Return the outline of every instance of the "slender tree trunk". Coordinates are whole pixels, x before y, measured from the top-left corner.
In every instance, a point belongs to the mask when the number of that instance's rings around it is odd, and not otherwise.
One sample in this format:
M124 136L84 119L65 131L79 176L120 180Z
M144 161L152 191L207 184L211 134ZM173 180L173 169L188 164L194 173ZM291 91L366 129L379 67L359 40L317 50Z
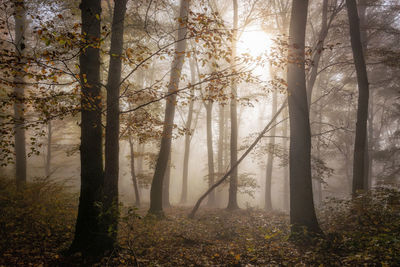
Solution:
M25 43L24 44L26 24L25 17L25 8L24 1L14 1L15 7L15 12L14 16L15 22L15 46L18 62L16 67L17 71L14 77L14 93L16 98L14 105L15 135L14 137L15 151L16 183L17 189L20 190L24 188L27 180L27 170L25 136L24 95L24 79L22 73L25 63L24 53Z
M308 0L293 0L289 34L289 59L287 79L288 81L288 97L290 124L290 154L289 158L290 168L290 222L292 226L292 233L302 232L304 227L310 232L321 232L319 227L315 212L313 199L311 173L311 138L305 76L305 36L308 8Z
M100 21L97 17L101 15L101 3L97 0L82 0L80 7L82 20L82 33L85 37L85 43L94 45L86 45L80 56L80 79L82 88L81 109L81 144L80 148L81 164L81 186L78 213L74 239L70 249L71 252L80 251L86 254L100 255L105 251L107 246L110 242L100 225L99 216L101 212L97 204L102 202L103 184L102 134L101 111L100 76L100 51L98 41L101 38L100 33Z
M289 198L290 200L289 185L289 165L285 165L283 171L283 177L284 181L283 182L283 202L284 210L288 212L290 211ZM288 151L288 138L286 138L288 135L288 120L283 121L283 126L282 133L285 138L283 140L283 148ZM285 117L287 114L287 109L285 109L285 113L284 111Z
M189 158L190 153L191 133L192 135L191 127L193 115L194 101L194 88L192 88L191 91L191 97L188 110L188 115L185 127L187 131L185 135L184 161L183 164L182 186L181 199L180 203L184 205L187 201L188 180ZM191 79L191 83L194 84L195 82L195 68L193 59L190 63Z
M219 177L223 174L224 168L224 140L226 128L225 127L225 106L222 104L219 105L218 114L219 117L218 122L218 133L219 131L218 138L218 142L217 163L217 167L218 177ZM221 202L221 200L222 194L218 193L216 195L216 205L219 206Z
M48 121L47 137L47 147L46 160L45 171L45 175L48 179L50 177L51 173L50 174L51 168L51 152L52 134L52 125L51 120Z
M209 103L205 103L206 113L206 121L207 141L208 163L208 176L209 188L213 185L215 181L214 176L214 156L213 145L212 124L212 111L213 103L211 100L207 102ZM207 206L214 207L216 203L215 202L215 191L213 191L209 194Z
M131 135L132 134L129 134L129 138L130 154L131 175L131 176L134 188L135 196L135 206L139 207L140 205L140 196L139 191L138 184L135 172L135 165L134 146L133 141Z
M357 8L357 4L355 0L346 0L350 29L351 44L352 48L354 61L357 75L357 79L359 91L357 116L355 140L353 170L353 183L352 192L354 196L359 191L367 190L365 180L367 167L365 167L366 161L367 135L368 104L369 98L369 87L366 67L363 50L360 33L360 28Z
M167 99L166 103L164 124L159 155L157 160L153 179L150 192L150 206L149 213L158 216L163 216L162 199L162 193L163 181L171 148L171 140L173 125L175 110L176 95L175 93L179 86L181 70L183 65L186 48L186 40L185 38L187 30L186 26L190 0L180 0L180 13L179 15L180 19L178 33L178 41L176 47L174 59L172 63L170 79L167 93L171 95Z
M324 42L326 37L328 33L328 17L327 19L328 11L328 0L323 0L322 13L322 26L319 34L318 41L312 60L313 65L312 65L310 74L306 84L307 84L307 95L308 107L310 111L311 102L311 98L314 85L318 74L318 70L319 64L323 51Z
M237 115L237 105L236 101L237 93L237 85L235 79L236 78L232 78L231 93L232 97L230 105L231 130L230 147L230 165L233 166L237 163L237 144L238 138ZM238 170L236 167L232 172L230 176L229 191L229 197L227 209L230 210L234 210L239 208L237 201ZM238 18L238 0L233 0L233 25L232 48L232 72L235 73L236 50L237 42Z
M107 87L107 114L106 123L105 146L105 165L104 188L104 201L103 205L105 214L104 219L105 227L114 243L117 243L117 232L119 213L118 190L119 166L119 104L120 88L122 60L121 59L123 47L124 22L127 0L115 1L113 18L111 32L110 60Z
M274 137L276 133L276 127L275 127L271 129L271 135L268 152L268 157L266 169L266 175L265 196L265 205L264 207L266 211L271 211L272 209L272 174L274 157L275 137ZM278 91L274 90L272 100L271 112L272 116L277 112L277 92ZM272 68L272 66L269 67Z
M139 153L137 161L136 159L137 165L137 169L136 174L138 175L142 174L143 170L143 161L145 149L145 144L143 143L138 145L138 151Z

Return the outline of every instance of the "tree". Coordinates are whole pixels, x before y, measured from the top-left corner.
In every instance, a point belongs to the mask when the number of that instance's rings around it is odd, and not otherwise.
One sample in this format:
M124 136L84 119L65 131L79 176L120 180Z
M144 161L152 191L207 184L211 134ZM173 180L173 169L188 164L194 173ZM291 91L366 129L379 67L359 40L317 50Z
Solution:
M135 163L134 146L133 139L131 135L131 133L129 133L129 137L128 142L129 140L130 156L131 175L131 176L134 188L135 196L135 204L138 208L140 205L140 197L138 184L136 175L135 170Z
M265 196L265 204L264 208L267 212L272 210L272 195L271 197L272 177L273 164L274 156L275 136L276 132L276 127L273 127L271 131L271 136L269 145L268 150L268 157L266 169L266 175ZM277 111L277 92L278 91L274 90L272 98L271 114L274 115ZM270 65L270 68L272 68L272 65Z
M204 101L204 103L206 111L206 125L207 137L208 169L208 179L209 187L211 187L214 183L214 156L213 145L212 124L212 113L213 101L214 100L211 99ZM215 206L215 191L211 191L209 196L207 205L211 207Z
M367 155L367 128L368 112L369 90L369 86L366 67L363 50L360 32L360 24L358 15L357 4L355 0L346 0L347 11L349 20L351 44L357 76L357 81L359 90L358 100L357 117L354 150L353 173L353 181L352 192L355 196L359 190L366 190L368 183L365 183L367 176L366 172L367 168L365 167Z
M18 189L22 189L26 183L27 177L26 149L25 144L25 133L24 100L24 79L21 73L25 64L24 52L25 46L25 31L26 27L25 16L25 6L23 0L14 1L15 9L14 15L15 23L15 39L14 41L17 58L16 67L16 74L14 77L14 93L16 99L14 105L15 135L15 154L16 158L15 162L16 172L16 184Z
M192 132L191 128L193 115L194 103L194 87L191 88L190 96L189 105L186 123L185 127L186 129L185 138L184 159L183 166L182 185L181 200L181 204L183 204L187 202L188 179L189 162L190 148L191 136ZM194 84L195 82L195 71L194 60L191 60L190 63L191 83Z
M156 165L150 192L150 206L149 213L158 216L163 216L162 199L163 180L167 166L171 148L171 138L174 120L175 111L176 93L178 89L182 67L183 66L186 48L186 36L187 28L184 26L187 24L189 7L190 0L180 0L180 11L178 21L178 40L176 44L175 53L171 68L170 81L169 81L167 94L169 95L166 102L164 123L160 149Z
M237 93L237 85L234 77L232 80L231 89L230 115L231 126L230 149L230 165L233 166L237 163L237 141L238 137L237 118L237 105L236 101ZM234 210L239 208L237 201L238 170L235 166L230 176L229 189L229 197L227 209L230 210ZM232 67L232 72L235 73L236 48L237 44L238 18L238 0L233 0L233 24L232 49L232 57L231 61Z
M107 234L103 232L99 218L101 210L97 205L102 202L103 186L102 131L101 115L100 74L100 51L99 47L100 35L100 26L101 4L99 0L82 0L80 5L82 25L82 34L84 38L82 45L82 51L79 57L80 69L80 79L82 95L81 98L81 142L80 149L81 171L81 183L79 204L74 239L70 248L70 252L80 251L86 254L95 255L101 255L112 241L107 238Z
M120 117L119 101L120 95L122 54L123 48L124 22L127 0L120 0L115 2L111 32L111 36L110 59L107 86L107 110L105 144L105 165L104 188L104 199L103 206L105 215L104 222L105 230L109 232L112 242L115 243L117 238L117 232L119 212L118 193L119 163L119 130L120 124L119 115Z
M289 154L290 174L290 222L292 226L292 233L298 233L304 227L311 232L321 232L316 216L313 199L311 175L311 138L305 75L305 37L308 8L308 0L293 0L292 7L289 34L288 69L287 75L288 89L288 99L290 126L290 150Z

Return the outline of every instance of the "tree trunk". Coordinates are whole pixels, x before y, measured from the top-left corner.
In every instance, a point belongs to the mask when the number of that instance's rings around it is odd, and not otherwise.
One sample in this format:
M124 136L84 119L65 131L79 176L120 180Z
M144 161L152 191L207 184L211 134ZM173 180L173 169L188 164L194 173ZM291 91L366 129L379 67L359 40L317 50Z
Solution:
M225 125L225 105L223 104L219 104L218 117L219 115L218 124L218 142L217 163L217 176L219 177L223 174L224 170L224 151L225 145L224 147L225 139L225 132L227 132ZM222 194L218 193L216 195L216 205L219 206L221 202Z
M24 1L15 1L15 12L14 16L15 22L15 46L17 58L18 60L16 68L17 69L16 74L14 77L14 93L16 98L14 105L15 135L15 151L16 185L18 190L24 189L27 179L27 163L26 156L25 133L24 101L24 79L22 74L25 62L24 53L25 44L24 44L26 24L25 17L25 8Z
M130 133L129 135L129 139L130 153L131 159L130 157L131 172L131 176L134 188L135 196L135 206L139 207L140 205L140 196L139 191L138 184L135 172L135 167L134 162L135 164L134 153L134 148L133 141Z
M119 97L121 77L121 69L122 61L121 59L123 47L124 21L126 10L126 6L127 0L115 1L113 18L111 32L110 60L107 87L107 114L106 123L105 146L105 165L104 188L104 201L103 205L105 214L104 218L105 228L115 244L117 241L117 232L119 213L118 190L119 166Z
M100 21L97 17L101 15L101 3L97 0L82 0L80 7L81 11L82 25L82 33L85 37L85 42L92 45L87 45L80 55L80 79L82 88L81 107L81 144L80 148L81 172L81 186L78 213L74 239L70 249L71 252L80 251L85 254L100 255L105 251L110 243L106 233L104 233L99 220L99 215L102 213L97 204L102 202L103 180L102 137L101 109L100 78L100 51L98 41L101 37L100 32Z
M272 210L272 196L271 192L272 188L272 172L273 168L274 152L275 141L276 127L275 127L271 129L271 135L268 152L268 157L266 169L266 175L265 196L265 204L264 208L267 212ZM277 111L277 92L278 91L274 90L273 95L271 110L271 115L273 116ZM272 68L272 65L270 65L270 68ZM269 149L273 149L270 152Z
M52 127L51 120L48 121L47 140L47 147L46 160L45 171L45 175L48 179L50 177L51 173L50 174L51 162L51 152L52 134Z
M328 33L328 17L327 19L328 11L328 0L323 0L322 13L322 24L318 39L318 42L316 46L312 60L313 65L312 65L310 74L306 84L307 86L307 94L308 108L310 111L312 93L313 89L318 73L318 68L319 64L323 51L324 42L326 37Z
M369 108L367 125L368 129L366 140L366 150L365 159L366 161L365 166L364 185L365 189L369 189L371 187L372 177L372 169L373 159L371 155L374 140L373 135L373 116L374 114L373 109L374 105L373 100L373 93L371 90L369 97L368 110ZM367 25L366 16L366 12L367 4L366 0L360 0L358 3L358 12L360 19L360 35L364 53L365 55L368 47Z
M190 99L188 111L188 115L185 127L187 132L186 131L185 137L184 160L183 165L182 186L181 199L180 203L184 205L187 201L188 180L189 158L190 152L191 134L193 134L191 130L192 119L193 117L194 99L194 88L191 88L191 99ZM194 84L195 82L195 68L194 63L192 60L190 63L191 79L191 83Z
M167 93L170 94L167 99L166 103L164 124L159 155L156 164L154 176L152 182L150 193L150 206L149 213L158 216L163 216L162 199L162 195L163 181L171 148L171 139L175 112L176 92L178 89L180 80L180 76L184 60L186 48L186 40L185 38L187 30L186 26L190 0L180 0L180 12L179 16L182 21L177 24L179 25L178 32L178 41L176 47L174 59L172 63L170 79Z
M213 104L212 100L210 100L205 103L206 113L206 121L207 141L208 163L208 178L209 188L213 185L215 181L214 176L214 156L213 145L212 124L212 110ZM215 202L215 191L213 191L209 194L207 206L208 205L210 207L214 207L216 203Z
M237 105L236 101L237 93L237 85L234 77L232 80L231 91L230 115L231 123L230 153L230 165L233 166L237 163L237 141L238 137L237 116ZM239 208L237 201L238 168L234 168L230 176L229 191L229 197L227 209L230 210L234 210ZM233 0L233 25L232 48L232 72L235 73L236 50L237 42L238 18L238 0Z
M283 182L283 206L285 211L289 212L290 211L289 198L290 200L289 187L289 166L285 164L283 171L283 177L284 181ZM282 144L285 151L288 149L288 137L287 139L288 133L288 120L283 121L283 126L282 133L285 138L283 140L283 144ZM287 109L285 109L284 115L287 116Z
M358 191L363 191L368 189L365 186L366 169L365 165L366 163L367 143L367 127L368 111L369 87L366 67L363 50L360 33L360 28L357 8L357 4L355 0L346 0L350 29L351 44L352 48L354 61L357 75L357 80L359 91L357 117L354 151L353 174L353 182L352 191L353 195L356 195Z
M289 35L289 60L287 77L288 85L288 96L290 127L290 153L289 157L290 171L290 222L292 226L292 233L303 232L303 226L310 232L321 232L319 227L315 212L313 199L311 173L311 162L310 158L311 148L311 138L305 76L305 36L308 8L308 0L294 0L292 3L292 8Z

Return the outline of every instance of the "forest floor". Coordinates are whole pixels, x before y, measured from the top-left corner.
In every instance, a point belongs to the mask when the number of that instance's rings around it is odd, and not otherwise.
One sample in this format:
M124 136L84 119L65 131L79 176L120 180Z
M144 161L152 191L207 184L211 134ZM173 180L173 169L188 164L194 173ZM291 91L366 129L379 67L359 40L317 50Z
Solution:
M165 210L166 218L161 220L145 216L147 208L124 207L119 230L119 247L109 257L103 258L96 266L279 266L310 266L332 266L359 265L396 266L400 261L400 194L398 189L380 188L352 201L338 200L332 199L324 204L324 209L318 210L318 217L325 236L320 238L293 241L289 238L290 228L287 215L277 212L266 212L261 210L247 209L228 211L221 209L201 209L194 219L187 219L190 208L176 207ZM17 193L10 187L11 181L0 180L0 266L88 266L79 253L65 258L62 253L72 241L77 205L77 195L68 193L63 185L42 181L29 185L22 195Z

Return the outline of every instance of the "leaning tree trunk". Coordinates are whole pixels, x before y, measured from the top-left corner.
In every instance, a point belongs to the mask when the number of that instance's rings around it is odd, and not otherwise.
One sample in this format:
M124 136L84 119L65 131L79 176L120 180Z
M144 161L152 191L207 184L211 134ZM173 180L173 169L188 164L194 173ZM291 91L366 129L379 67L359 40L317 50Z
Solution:
M353 195L356 195L358 191L362 191L367 190L365 181L366 171L365 165L366 161L367 145L366 146L367 138L367 127L368 111L369 91L369 87L366 67L363 50L360 33L359 19L358 17L357 4L355 0L346 0L350 30L351 43L357 76L357 80L359 91L357 117L354 151L353 174L353 182L352 191Z
M119 103L121 76L123 42L124 26L124 22L127 0L120 0L115 2L111 33L110 60L107 87L107 115L106 124L105 147L105 165L104 188L104 196L103 211L106 216L103 216L105 229L111 238L113 243L117 243L117 231L119 214L118 191L119 165L119 128L120 124L119 119Z
M131 133L129 133L129 138L130 156L131 174L135 195L135 206L139 207L140 205L140 197L137 179L135 171L135 165L134 146L133 141L131 135Z
M24 1L14 1L15 7L14 20L15 18L15 49L17 61L16 68L16 73L14 77L14 90L15 98L14 109L15 131L15 157L16 179L16 185L18 190L20 190L25 186L27 178L27 168L26 155L25 134L24 99L24 79L22 74L25 63L24 52L25 45L24 42L24 36L26 27L25 16L25 8Z
M231 128L230 149L230 165L233 166L237 163L237 141L238 137L237 116L237 102L236 98L237 96L237 85L234 77L232 80L231 90L232 100L231 98L230 109ZM230 176L229 191L229 197L227 209L230 210L234 210L239 208L237 201L238 179L238 169L235 167ZM235 73L235 68L237 39L238 21L238 0L233 0L233 25L232 48L232 72Z
M268 150L268 157L266 169L266 175L265 196L265 204L264 208L267 212L272 210L272 173L273 167L274 153L275 141L276 127L273 127L271 131L271 136L269 145ZM277 92L278 91L274 90L273 95L271 110L272 117L277 111ZM270 68L272 68L272 65L270 65Z
M212 110L213 104L212 100L210 100L205 103L206 113L207 142L208 162L208 178L209 188L215 183L214 174L214 156L213 145L212 124ZM207 206L214 207L216 203L215 202L215 191L213 191L209 194Z
M290 222L292 226L292 233L302 232L304 227L310 232L321 232L316 216L313 199L311 173L311 138L305 76L305 37L308 7L308 0L293 0L289 34L289 51L287 80L288 84L288 96L290 127L290 153L289 157L290 171Z
M80 80L82 88L81 107L81 144L80 149L81 171L81 186L77 220L75 230L75 234L73 242L70 248L70 252L80 251L86 254L101 255L107 248L109 240L101 227L99 219L101 212L97 205L102 202L103 180L102 137L100 78L100 56L99 41L101 37L100 32L100 21L98 18L101 13L101 3L97 0L81 0L82 35L85 37L83 46L85 47L82 51L80 57Z
M180 0L180 7L178 35L178 41L176 46L174 59L172 63L171 70L170 80L167 94L169 94L166 102L164 124L159 155L156 164L154 176L152 182L150 193L150 206L149 213L158 216L163 216L162 197L163 181L168 162L168 158L171 150L171 140L174 118L175 110L176 94L179 85L182 68L184 61L186 46L186 36L189 5L190 0Z

